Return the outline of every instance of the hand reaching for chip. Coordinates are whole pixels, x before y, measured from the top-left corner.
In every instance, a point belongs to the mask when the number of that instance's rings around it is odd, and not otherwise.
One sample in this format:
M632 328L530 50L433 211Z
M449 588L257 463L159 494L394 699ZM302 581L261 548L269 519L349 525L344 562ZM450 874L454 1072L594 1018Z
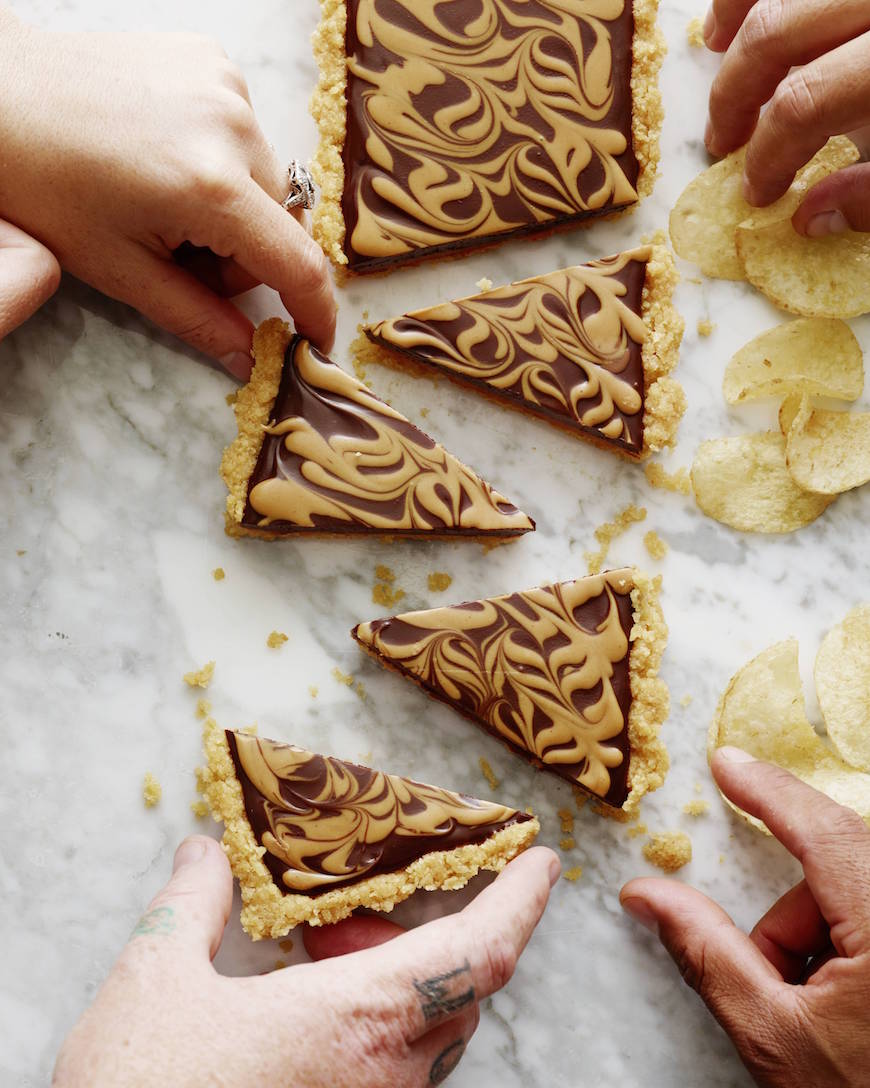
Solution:
M478 1002L506 984L545 907L551 886L559 877L559 861L550 850L535 848L522 854L464 910L407 932L382 917L357 917L305 934L306 946L314 961L250 979L220 977L210 963L218 949L232 902L232 880L227 860L216 841L199 836L185 840L176 854L172 879L147 910L101 990L62 1048L54 1074L53 1088L122 1088L150 1084L187 1088L219 1083L225 1088L249 1088L290 1083L301 1088L412 1088L440 1084L457 1065L479 1020Z
M634 879L621 890L622 905L630 915L657 932L687 983L698 992L732 1040L755 1081L764 1088L792 1088L799 1083L817 1088L865 1088L870 1067L868 1012L870 1005L870 831L859 817L774 765L756 761L739 749L724 748L715 755L712 769L721 791L740 808L759 819L802 864L805 878L787 893L759 921L749 936L738 930L718 904L685 885L661 879Z
M710 152L719 157L747 143L744 190L750 205L766 206L783 195L797 172L834 134L852 134L860 146L864 141L854 135L870 124L870 7L865 0L794 0L787 4L777 0L713 0L704 29L707 47L726 54L710 94L710 116L705 141ZM870 232L870 164L862 163L838 172L815 185L792 220L797 232L813 237L853 230Z

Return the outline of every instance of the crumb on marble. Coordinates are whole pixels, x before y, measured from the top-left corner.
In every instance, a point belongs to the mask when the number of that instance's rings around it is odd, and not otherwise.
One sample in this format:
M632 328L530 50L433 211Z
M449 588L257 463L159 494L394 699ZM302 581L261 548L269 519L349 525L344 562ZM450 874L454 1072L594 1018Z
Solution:
M424 407L419 410L420 418L426 418L429 414L429 407Z
M315 685L309 685L308 690L309 694L312 699L316 699L318 695L319 691L318 687Z
M269 648L277 649L284 645L289 640L289 636L285 633L274 630L267 636L266 643Z
M573 849L576 845L575 837L567 836L560 839L559 845L561 850L566 851Z
M183 679L186 684L191 687L207 688L213 677L215 666L215 661L209 661L198 670L192 671L184 674Z
M696 781L694 785L694 790L696 794L701 794L703 789L702 783L700 781Z
M628 828L626 833L630 839L637 838L648 834L648 826L644 823L639 823L636 825Z
M689 470L682 466L673 473L667 472L661 464L656 462L647 462L644 469L645 475L649 484L654 487L689 496L692 491Z
M682 708L687 708L691 705L693 701L693 697L690 693L686 693L680 698L679 703Z
M683 806L683 812L688 815L694 817L699 817L705 815L709 812L710 806L707 800L697 798L687 802Z
M475 285L480 292L487 292L492 290L493 286L493 282L488 276L484 276L479 280L477 281Z
M225 579L226 575L224 570L222 567L218 567L212 570L212 576L214 581L219 582Z
M595 815L610 819L618 823L632 823L638 819L638 810L631 811L627 811L609 806L601 802L597 802L592 805L592 810Z
M201 696L197 701L195 709L195 714L198 719L204 719L208 717L212 708L211 702Z
M575 805L578 811L582 811L585 807L589 799L589 795L584 792L578 787L574 786L572 789Z
M644 536L643 540L648 553L653 558L659 560L663 559L667 554L669 549L667 543L659 535L655 530L650 530Z
M356 695L365 702L366 696L366 690L364 685L362 681L357 681L353 688Z
M279 948L285 953L289 954L293 950L294 946L294 942L292 938L287 938L279 941Z
M588 565L589 573L594 575L600 573L610 548L612 541L626 532L631 525L642 521L646 518L647 512L645 508L630 504L616 515L612 522L606 522L594 530L594 535L600 546L597 552L584 552L584 557Z
M354 372L359 381L368 387L369 384L367 380L367 367L365 363L358 355L354 354L352 360L352 364Z
M724 864L725 860L725 855L720 853L719 858L719 864Z
M697 326L698 335L703 338L709 338L715 330L717 325L708 319L699 319Z
M203 819L209 815L209 807L206 801L199 799L200 800L195 800L190 803L190 810L197 819Z
M199 766L194 769L194 773L196 784L196 789L199 794L203 794L210 780L209 769L203 766ZM213 723L213 719L210 719L206 724Z
M499 780L488 761L483 757L479 757L479 767L491 790L496 791L500 784Z
M692 860L692 847L691 840L687 834L681 831L669 832L665 831L652 834L649 841L643 846L642 853L646 860L667 873L672 873L677 871Z
M386 608L393 608L405 595L405 591L400 588L394 586L396 575L390 567L379 563L375 569L375 582L372 589L372 602Z
M430 592L443 592L447 590L452 583L452 576L445 572L433 571L428 574L427 579L427 585Z
M332 675L336 681L348 687L352 687L354 682L354 678L352 674L343 673L336 665L332 670Z
M234 390L226 394L225 401L228 406L233 406L236 402L239 394L239 390Z
M696 48L700 48L706 45L703 30L703 20L696 16L691 19L688 24L686 30L689 45Z
M142 792L143 801L146 808L151 808L156 806L159 802L162 796L162 788L160 784L151 772L146 772L144 776Z
M277 971L283 969L287 967L287 963L282 959L277 959L274 964L273 970Z
M258 734L258 724L255 722L241 728L240 732L248 735L255 736Z
M18 555L17 556L21 557L27 554L27 549L17 549L16 554Z
M560 830L565 835L573 834L575 817L572 811L567 808L559 809L557 813L560 823Z
M562 876L566 880L573 883L577 882L581 878L583 870L581 866L575 866L563 872Z

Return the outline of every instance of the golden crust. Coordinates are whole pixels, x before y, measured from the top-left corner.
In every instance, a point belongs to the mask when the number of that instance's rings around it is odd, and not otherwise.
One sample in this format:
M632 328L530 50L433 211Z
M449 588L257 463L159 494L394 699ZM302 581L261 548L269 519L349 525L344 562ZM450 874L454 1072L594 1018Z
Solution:
M320 188L319 198L312 216L312 234L338 271L348 263L344 252L345 226L342 209L344 182L343 150L346 136L346 112L347 68L345 38L347 15L345 0L320 0L321 20L312 40L314 58L319 70L318 84L310 103L310 111L318 127L319 143L312 165L313 176Z
M665 242L664 232L657 232L651 243L651 255L647 267L642 299L642 317L648 332L642 350L644 378L644 441L641 459L674 444L679 423L686 409L686 396L680 384L670 376L677 363L685 325L684 320L673 305L673 294L679 278L674 259Z
M639 200L651 194L657 177L660 158L660 139L664 118L662 98L658 84L659 73L667 50L665 38L657 23L659 0L634 0L635 34L633 44L633 61L631 79L632 105L632 138L634 152L640 167L637 188Z
M400 872L375 876L345 887L310 896L281 893L262 860L265 849L257 844L245 814L241 789L223 730L210 718L204 728L204 745L208 763L199 778L214 819L224 823L223 847L240 886L243 905L241 913L241 925L254 940L281 937L302 922L317 926L337 922L359 907L387 912L418 890L454 890L462 887L481 870L500 871L511 859L531 845L540 828L537 818L501 829L481 843L425 855Z
M631 753L629 775L630 793L622 809L629 813L636 812L642 796L662 786L670 764L667 751L658 733L669 712L669 691L658 672L666 644L668 631L659 602L661 578L651 579L642 572L634 570L635 587L631 594L635 620L632 636L629 670L632 699L628 723L630 749Z

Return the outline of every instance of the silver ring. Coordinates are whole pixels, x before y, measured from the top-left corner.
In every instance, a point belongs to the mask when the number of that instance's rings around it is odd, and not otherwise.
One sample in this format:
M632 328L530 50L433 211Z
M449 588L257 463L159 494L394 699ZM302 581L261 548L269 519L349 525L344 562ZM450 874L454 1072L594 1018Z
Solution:
M316 189L311 175L306 167L295 159L290 162L288 169L289 189L288 194L281 204L284 209L289 211L297 208L313 209L316 199Z

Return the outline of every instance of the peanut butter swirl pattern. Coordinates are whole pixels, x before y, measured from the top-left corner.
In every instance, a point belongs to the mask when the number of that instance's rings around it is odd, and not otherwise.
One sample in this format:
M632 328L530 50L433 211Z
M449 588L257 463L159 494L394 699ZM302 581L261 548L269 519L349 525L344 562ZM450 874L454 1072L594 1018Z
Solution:
M528 760L554 772L612 804L621 806L628 795L629 743L627 721L631 698L629 672L630 636L633 625L631 570L624 570L462 605L417 612L359 625L353 633L359 642L389 665L415 678L429 693L461 710Z
M426 854L484 840L499 829L530 818L512 809L406 779L247 734L227 731L226 736L243 794L246 814L256 839L266 850L263 859L278 886L286 891L310 895L381 873L397 871Z
M278 532L316 530L407 532L431 531L443 533L482 532L511 536L534 528L531 520L448 452L302 339L290 343L270 424L251 480L243 525Z
M367 331L371 339L437 366L542 415L639 452L643 446L644 381L642 351L646 331L642 315L642 297L650 248L644 247L614 257L524 280L474 296L378 323Z
M617 0L347 0L348 106L343 210L347 230L346 251L351 266L393 260L421 249L451 247L463 242L627 206L637 200L638 163L631 145L631 78L634 26L632 3Z

